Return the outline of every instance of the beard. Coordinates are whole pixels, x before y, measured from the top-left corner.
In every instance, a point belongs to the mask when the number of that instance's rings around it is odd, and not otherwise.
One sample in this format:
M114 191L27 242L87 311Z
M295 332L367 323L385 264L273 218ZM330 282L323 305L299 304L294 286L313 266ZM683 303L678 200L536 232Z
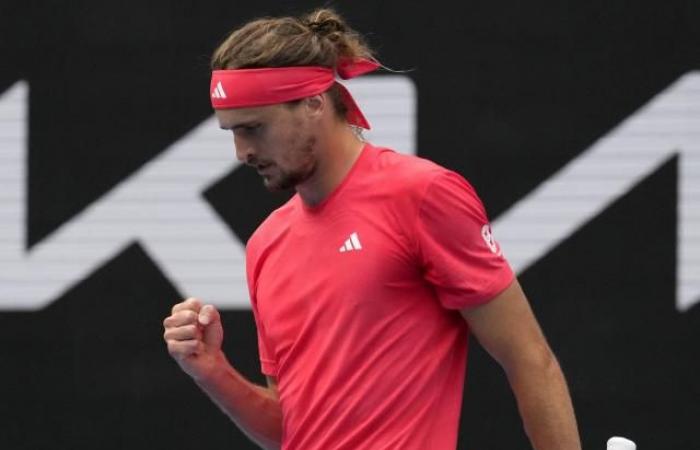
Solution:
M316 171L316 162L313 156L313 148L316 143L316 137L311 135L300 139L298 145L292 151L294 158L298 161L294 168L288 169L283 169L278 165L274 165L271 169L271 173L267 175L263 175L263 182L265 186L269 191L273 192L290 190L312 177Z

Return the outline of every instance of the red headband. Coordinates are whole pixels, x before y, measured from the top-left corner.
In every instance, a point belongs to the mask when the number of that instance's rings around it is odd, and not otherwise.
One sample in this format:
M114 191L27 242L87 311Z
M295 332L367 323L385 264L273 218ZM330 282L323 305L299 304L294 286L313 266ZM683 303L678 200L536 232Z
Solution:
M336 81L333 69L319 66L297 66L292 67L224 70L216 70L212 72L210 88L213 109L222 109L259 106L282 103L315 95L325 92L334 84L338 86L343 100L348 110L346 117L348 123L367 129L371 128L347 89ZM366 59L343 59L338 63L337 74L343 79L349 79L376 70L380 64Z

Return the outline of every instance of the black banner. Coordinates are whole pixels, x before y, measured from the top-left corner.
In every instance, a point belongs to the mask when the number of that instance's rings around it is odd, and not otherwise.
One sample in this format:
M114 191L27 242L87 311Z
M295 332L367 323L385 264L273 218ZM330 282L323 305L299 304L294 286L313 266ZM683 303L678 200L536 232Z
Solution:
M463 174L477 189L498 229L517 231L515 211L541 211L535 236L522 227L522 239L546 239L551 228L551 239L522 257L521 281L569 381L585 449L603 449L608 436L623 435L636 441L640 449L700 449L695 427L700 417L700 290L700 222L698 162L700 158L700 4L694 1L617 3L570 1L550 5L516 2L420 3L390 2L332 4L372 44L387 67L408 72L381 74L414 94L416 134L406 133L417 153ZM288 196L267 194L255 173L234 165L233 145L230 141L231 170L206 172L196 158L200 125L210 119L208 57L230 29L261 15L298 14L319 6L311 2L24 2L5 0L0 4L0 165L0 319L0 342L4 343L0 376L0 449L63 449L256 448L196 387L169 357L162 339L162 320L186 292L181 287L206 284L207 272L180 279L183 256L163 237L135 230L141 214L159 214L158 230L187 229L196 214L210 214L233 244L242 246L260 221ZM458 448L499 449L529 448L512 395L503 371L474 343L471 349ZM237 369L261 384L251 311L232 307L223 312L226 354ZM187 198L202 210L166 209L161 198L171 177L200 178L191 190L173 194L171 201ZM544 203L537 190L577 182L598 189L562 192L562 203ZM235 284L245 275L232 272ZM509 257L508 238L501 242Z

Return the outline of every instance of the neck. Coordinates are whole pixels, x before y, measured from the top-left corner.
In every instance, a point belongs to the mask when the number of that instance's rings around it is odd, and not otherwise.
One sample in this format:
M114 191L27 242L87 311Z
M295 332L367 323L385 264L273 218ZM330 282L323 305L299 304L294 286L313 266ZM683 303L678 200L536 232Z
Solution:
M312 206L317 205L330 195L333 190L340 185L351 169L361 152L364 144L347 124L341 124L319 140L317 151L318 156L316 170L313 176L295 187L305 204Z

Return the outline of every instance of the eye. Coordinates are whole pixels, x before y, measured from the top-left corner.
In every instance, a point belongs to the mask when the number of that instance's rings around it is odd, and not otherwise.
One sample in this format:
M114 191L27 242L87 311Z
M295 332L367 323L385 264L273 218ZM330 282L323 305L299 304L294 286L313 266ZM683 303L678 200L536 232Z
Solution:
M239 130L245 134L257 134L261 129L262 125L260 124L253 124L249 125L244 125L240 127L239 126Z

